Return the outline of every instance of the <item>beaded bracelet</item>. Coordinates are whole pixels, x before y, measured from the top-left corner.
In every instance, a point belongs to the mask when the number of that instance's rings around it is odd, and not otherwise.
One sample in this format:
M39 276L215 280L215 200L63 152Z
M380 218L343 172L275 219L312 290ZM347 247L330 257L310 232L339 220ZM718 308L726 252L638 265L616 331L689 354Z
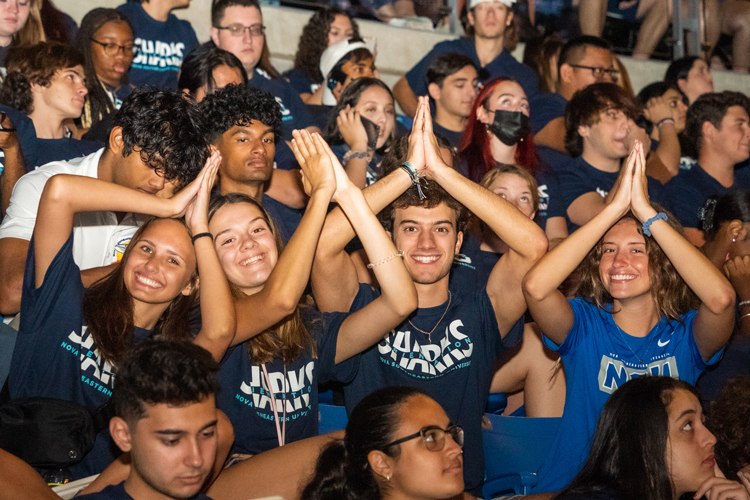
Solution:
M643 225L643 233L647 236L651 236L650 226L656 221L661 220L667 221L668 217L664 212L659 212L658 214L646 221Z
M412 163L406 161L399 167L402 169L408 174L411 180L412 185L416 186L420 200L424 200L426 197L423 192L420 182L420 176L415 167ZM427 186L427 182L425 178L425 186Z
M369 162L372 158L372 153L370 150L366 151L361 151L351 150L346 152L343 157L344 163L348 163L349 160L354 159L360 159L364 158Z
M749 305L750 305L750 300L745 300L747 301L743 301L739 302L738 307L743 307Z
M675 124L675 122L673 118L665 118L656 123L656 127L659 128L664 124Z
M404 251L402 250L398 252L379 261L374 263L370 263L365 266L369 269L371 269L375 267L388 262L398 257L403 257L404 253Z

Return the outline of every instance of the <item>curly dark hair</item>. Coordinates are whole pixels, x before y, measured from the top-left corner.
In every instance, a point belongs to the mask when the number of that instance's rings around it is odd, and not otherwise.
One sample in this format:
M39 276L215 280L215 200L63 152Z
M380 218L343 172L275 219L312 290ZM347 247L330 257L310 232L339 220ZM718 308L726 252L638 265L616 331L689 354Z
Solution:
M0 89L0 102L1 102L27 114L33 113L33 95L31 89L31 85L49 86L56 72L84 64L83 55L75 48L56 42L41 42L32 46L12 47L8 52L5 63L7 75Z
M685 152L694 158L698 157L703 141L703 134L702 127L705 122L709 122L717 129L721 129L723 119L730 107L740 106L750 113L750 98L740 92L724 91L725 92L703 94L688 108L684 134L687 140L688 151Z
M218 392L218 365L207 350L191 342L160 340L147 340L134 348L125 359L118 369L112 398L116 415L126 420L129 424L142 418L147 414L144 404L168 404L174 406L181 406L203 401L208 397Z
M205 124L206 134L209 143L213 143L218 139L228 130L235 126L249 126L252 121L256 120L273 129L276 142L281 137L281 124L282 120L280 108L274 97L269 93L244 85L229 85L211 94L206 96L199 106Z
M624 90L615 83L596 83L576 92L566 106L564 119L566 128L565 145L567 152L573 157L580 156L583 152L583 139L578 132L579 126L592 126L600 121L600 113L609 109L613 109L621 111L629 118L635 121L640 113L640 111Z
M728 381L711 407L711 415L707 425L717 439L715 447L716 461L725 476L729 478L737 477L737 472L741 469L750 464L750 425L748 421L748 415L750 415L750 379L743 377L738 377Z
M200 115L196 104L177 91L161 90L150 87L143 87L135 90L124 102L113 120L112 127L121 127L124 146L122 154L125 158L134 152L139 154L143 162L169 181L176 180L180 189L196 178L203 167L209 155L209 144L206 140Z
M321 56L328 46L328 35L332 23L337 15L349 16L353 30L353 38L359 38L359 30L356 21L350 17L346 11L337 7L329 7L313 14L303 29L299 42L294 64L294 68L306 75L312 82L320 84L325 80L319 68Z
M130 28L131 33L135 33L133 26L128 17L116 9L104 8L95 8L85 15L78 30L74 44L82 54L84 58L83 68L88 92L86 99L88 104L83 113L89 117L90 123L95 123L108 114L116 110L114 104L103 87L95 71L92 54L92 40L99 29L109 22L119 23L124 22ZM128 78L127 71L120 82L121 86L127 84Z
M697 305L696 296L678 273L669 259L655 240L644 235L642 225L631 211L614 224L634 222L638 232L645 240L648 263L651 296L658 312L669 319L680 321L682 316ZM603 252L603 236L587 255L571 276L575 296L583 298L603 310L610 311L613 299L604 286L601 280L599 267ZM659 212L668 213L667 223L680 234L685 233L675 217L657 204L652 205Z

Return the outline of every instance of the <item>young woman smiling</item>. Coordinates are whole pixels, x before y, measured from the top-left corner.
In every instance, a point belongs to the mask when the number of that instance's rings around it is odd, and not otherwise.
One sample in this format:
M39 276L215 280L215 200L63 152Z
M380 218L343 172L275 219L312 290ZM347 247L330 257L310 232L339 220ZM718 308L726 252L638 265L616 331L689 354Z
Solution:
M734 290L721 272L680 234L679 227L668 215L655 209L649 202L642 144L636 141L612 201L605 209L540 260L524 278L524 291L531 314L544 333L547 346L559 352L565 367L567 381L566 402L558 440L540 473L542 479L537 491L555 491L572 479L585 459L588 439L592 436L599 412L611 393L629 379L643 374L668 375L693 383L706 366L717 361L721 350L730 337L734 320ZM557 288L577 269L575 299L567 299Z

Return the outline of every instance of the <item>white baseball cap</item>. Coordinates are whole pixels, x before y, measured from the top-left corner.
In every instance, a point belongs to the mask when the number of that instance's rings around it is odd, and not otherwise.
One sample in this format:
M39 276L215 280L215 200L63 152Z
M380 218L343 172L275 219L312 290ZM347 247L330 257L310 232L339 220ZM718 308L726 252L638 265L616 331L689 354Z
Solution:
M510 7L514 4L516 0L470 0L468 9L472 9L481 3L486 2L492 2L494 1L502 3L507 6Z
M374 47L370 41L356 40L345 39L327 48L321 56L319 68L324 77L323 88L323 104L331 106L336 104L336 100L332 92L328 87L328 75L340 60L349 53L360 48L364 48L373 53Z

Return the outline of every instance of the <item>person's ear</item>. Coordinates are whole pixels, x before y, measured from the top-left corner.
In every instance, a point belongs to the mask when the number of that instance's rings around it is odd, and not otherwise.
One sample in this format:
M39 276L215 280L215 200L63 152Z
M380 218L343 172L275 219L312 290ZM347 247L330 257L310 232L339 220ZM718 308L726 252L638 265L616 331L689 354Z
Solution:
M705 145L705 141L708 140L712 142L716 132L719 131L713 125L710 121L706 120L701 127L703 142Z
M393 459L380 450L373 450L368 453L368 461L374 473L389 481L393 474Z
M462 246L463 240L463 231L458 231L457 236L456 244L455 245L454 254L459 254Z
M487 111L483 105L479 105L476 112L477 114L477 118L481 123L486 124L490 124L491 120L489 115L489 111Z
M114 126L111 131L109 138L109 148L116 156L121 156L124 145L122 134L122 127L118 126Z
M569 83L571 82L574 68L567 64L568 63L563 63L560 67L559 73L560 81L562 82Z
M132 436L127 422L120 417L115 416L110 419L109 426L109 430L112 438L117 446L125 453L130 452L132 448Z
M582 125L578 127L578 135L584 138L588 137L590 134L590 128L591 127Z
M341 96L342 95L345 88L344 84L340 82L338 82L336 86L332 90L332 92L337 102L340 100Z
M439 85L435 83L430 83L428 86L428 93L433 100L437 101L440 99L441 95L441 89Z
M514 12L508 6L508 13L506 19L506 27L508 27L512 24L514 17Z
M681 92L686 95L687 81L687 79L678 79L677 81L677 85Z
M36 83L32 83L31 82L30 87L32 94L42 94L47 87L40 85Z
M737 241L742 241L747 238L747 232L741 220L733 220L728 223L726 235L726 239L730 240L729 243L733 243Z
M470 9L467 13L467 18L470 25L471 26L473 27L475 24L475 20L473 14L473 13Z
M193 291L199 288L199 277L197 277L193 280L190 280L190 281L186 287L182 290L181 294L185 296L189 296Z
M215 27L212 26L210 29L210 35L211 39L216 46L216 47L221 48L220 42L219 39L219 30Z

